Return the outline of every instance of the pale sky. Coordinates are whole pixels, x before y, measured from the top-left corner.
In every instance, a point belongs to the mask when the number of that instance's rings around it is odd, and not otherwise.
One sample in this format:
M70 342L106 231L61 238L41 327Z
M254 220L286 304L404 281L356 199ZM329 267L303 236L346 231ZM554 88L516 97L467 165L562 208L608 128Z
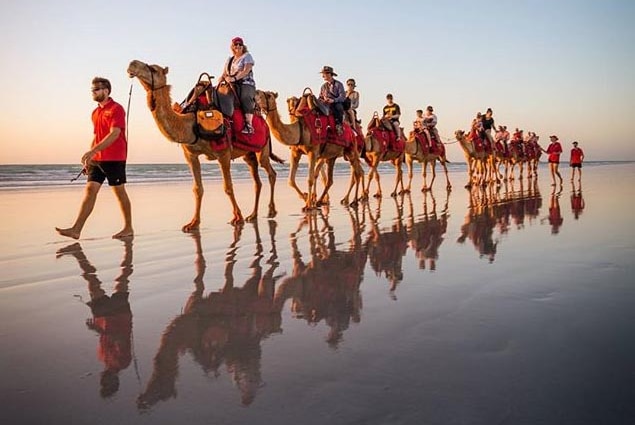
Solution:
M497 124L536 132L545 148L550 134L558 134L566 153L577 139L589 160L635 160L635 145L629 125L635 114L635 3L628 0L582 1L488 1L362 1L324 0L313 2L280 0L258 1L139 0L135 1L51 0L6 0L0 6L0 26L4 40L0 46L0 164L33 163L78 163L92 139L90 80L96 75L111 79L114 99L127 108L132 83L129 123L129 163L183 163L181 149L161 136L146 105L145 94L138 81L129 79L125 70L132 59L168 66L173 101L182 101L202 71L220 75L233 36L242 36L256 62L254 70L257 88L279 92L279 110L285 110L285 98L299 95L306 86L317 92L322 82L319 72L323 65L333 66L341 81L355 77L361 97L359 113L365 124L385 103L385 94L390 92L401 107L405 129L410 131L416 110L432 104L439 119L438 129L443 137L451 137L457 128L467 129L475 113L491 107ZM464 161L457 144L448 145L449 160ZM287 159L288 149L274 141L274 151Z

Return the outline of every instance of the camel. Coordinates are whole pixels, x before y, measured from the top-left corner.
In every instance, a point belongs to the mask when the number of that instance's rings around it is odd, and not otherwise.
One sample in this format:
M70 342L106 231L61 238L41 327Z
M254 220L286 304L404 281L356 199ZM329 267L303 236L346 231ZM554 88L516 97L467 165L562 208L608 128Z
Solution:
M374 177L377 182L377 191L373 196L376 198L382 198L382 191L380 181L380 177L377 169L380 163L384 161L390 161L395 168L396 172L394 189L391 193L392 197L396 196L398 188L400 184L403 191L403 173L401 165L404 159L404 152L399 152L385 148L383 142L375 137L373 133L369 131L364 139L365 143L365 155L370 167L368 174L368 180L365 192L370 194L370 186Z
M233 217L230 223L234 225L243 223L245 219L235 198L231 175L231 160L242 157L247 164L255 184L255 200L253 210L247 217L246 221L250 222L257 219L259 201L262 185L257 168L259 164L267 172L270 188L270 193L268 217L273 218L277 213L274 200L274 190L276 178L276 173L271 164L271 159L280 163L284 162L271 152L271 143L270 138L260 152L256 153L229 146L219 150L213 150L210 142L200 139L194 132L195 114L191 113L182 114L178 113L173 109L170 94L171 87L167 83L168 68L157 65L150 65L134 59L128 66L128 72L131 78L136 76L147 93L148 106L160 131L168 140L180 144L194 180L193 189L195 200L195 211L192 219L181 228L185 233L198 229L200 225L200 214L203 195L204 191L202 181L199 155L205 155L208 160L218 160L222 173L224 190L230 200L233 211Z
M333 183L333 168L335 159L342 156L348 159L351 164L353 177L356 182L362 181L364 173L359 160L359 155L356 149L347 150L343 147L332 143L313 143L310 129L297 117L293 117L290 123L283 123L277 108L277 92L257 90L256 95L256 102L260 108L266 115L266 119L275 138L290 149L291 159L289 178L289 184L305 203L305 211L323 204ZM296 180L297 169L302 155L306 155L309 161L308 172L308 187L307 192L303 192L297 185ZM315 185L320 166L318 165L319 161L326 162L328 166L327 179L323 192L316 200L316 192ZM345 204L349 204L350 189L341 202ZM287 107L290 108L290 100L287 100ZM357 190L354 202L356 202L358 195Z
M435 161L439 161L443 167L446 179L446 189L451 190L451 184L449 180L446 163L449 162L445 154L445 149L442 149L440 153L425 152L418 140L418 137L426 137L422 132L411 131L405 145L405 160L408 170L408 182L407 187L403 190L410 193L413 174L413 163L415 159L418 163L423 163L422 167L423 185L421 191L424 192L432 190L432 186L436 176ZM427 167L429 163L432 173L432 179L429 186L427 186Z
M464 152L464 153L468 167L468 183L464 186L467 188L471 188L474 183L481 185L486 183L488 174L491 173L491 164L492 162L490 154L484 150L480 151L477 151L473 143L466 135L465 131L461 130L456 130L455 135L456 139L459 143Z

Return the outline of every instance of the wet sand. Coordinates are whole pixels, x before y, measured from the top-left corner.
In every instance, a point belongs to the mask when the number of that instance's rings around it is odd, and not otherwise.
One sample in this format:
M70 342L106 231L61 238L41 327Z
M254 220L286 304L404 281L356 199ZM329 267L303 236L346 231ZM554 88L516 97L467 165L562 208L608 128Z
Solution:
M635 229L632 218L635 195L635 163L585 167L581 191L572 189L565 166L563 191L552 192L547 168L541 168L537 184L519 183L494 191L464 190L465 173L451 173L454 190L446 194L441 176L432 194L419 193L420 176L415 177L413 194L394 199L389 196L393 176L383 176L384 197L353 210L338 205L348 179L337 179L331 207L308 215L301 212L301 202L281 179L276 186L277 218L266 219L268 190L264 187L258 224L247 224L236 230L226 223L232 216L220 183L207 181L200 232L186 235L179 230L191 218L193 200L189 183L130 185L136 236L131 242L111 240L122 224L114 196L105 186L79 243L56 235L54 227L71 225L80 204L82 187L0 191L0 263L0 366L0 422L7 424L70 423L93 424L257 424L628 424L635 420L634 336L635 312ZM244 181L235 185L244 214L250 213L252 184Z

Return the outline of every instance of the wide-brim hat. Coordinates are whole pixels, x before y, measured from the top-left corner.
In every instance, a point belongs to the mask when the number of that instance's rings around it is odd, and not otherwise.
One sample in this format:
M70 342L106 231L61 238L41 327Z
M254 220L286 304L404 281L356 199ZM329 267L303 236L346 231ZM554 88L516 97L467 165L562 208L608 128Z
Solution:
M323 66L322 70L319 72L322 74L329 73L327 74L332 74L333 76L337 76L338 74L334 72L333 68L330 66Z
M551 135L550 138L557 140L559 140L557 136L555 135Z
M579 144L577 143L579 142L575 141L573 142L572 143L572 144L577 146Z

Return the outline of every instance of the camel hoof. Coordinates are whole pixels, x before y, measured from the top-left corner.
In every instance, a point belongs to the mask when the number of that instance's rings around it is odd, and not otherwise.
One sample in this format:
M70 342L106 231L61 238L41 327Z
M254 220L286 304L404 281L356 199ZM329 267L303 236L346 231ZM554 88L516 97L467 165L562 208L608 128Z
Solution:
M377 193L372 196L375 198L381 198L382 196L382 194L381 193Z
M245 222L249 223L253 222L257 220L257 215L253 214L255 215L251 215L247 217L246 216Z

